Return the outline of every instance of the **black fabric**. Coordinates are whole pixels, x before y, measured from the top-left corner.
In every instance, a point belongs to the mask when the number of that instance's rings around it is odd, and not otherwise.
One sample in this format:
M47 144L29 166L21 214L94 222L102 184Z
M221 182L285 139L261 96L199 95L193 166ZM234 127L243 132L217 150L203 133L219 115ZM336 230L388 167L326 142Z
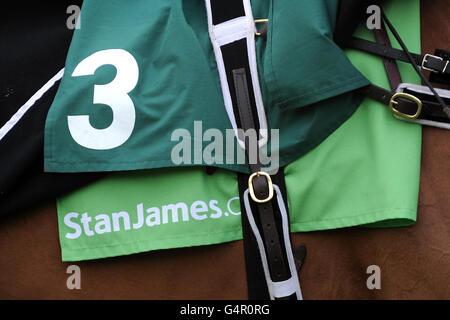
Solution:
M66 27L66 21L69 16L66 12L68 6L72 4L81 5L81 1L57 1L51 4L39 3L16 4L8 5L8 9L2 10L0 33L0 104L1 108L0 115L0 127L4 124L17 110L23 104L64 66L67 50L73 32Z
M211 6L213 25L216 25L221 23L241 16L245 16L245 12L242 0L211 0Z
M67 28L66 23L69 16L66 12L69 5L81 5L81 1L56 1L50 5L40 4L31 4L21 8L12 6L2 20L2 28L0 28L0 65L0 128L4 125L18 109L60 70L64 67L66 55L73 32ZM90 174L57 174L43 173L43 154L44 128L46 116L58 88L57 84L38 101L0 142L0 217L23 211L48 200L54 200L58 196L94 181L104 175L100 173Z
M334 35L334 39L337 44L341 46L345 46L348 42L350 38L360 23L364 22L368 17L366 12L369 5L380 5L384 1L378 0L340 0Z
M56 86L38 102L0 143L0 161L1 165L0 186L0 216L16 213L33 207L45 201L54 200L58 196L83 186L102 177L103 173L75 174L43 173L43 150L44 132L43 128L47 112L57 90Z

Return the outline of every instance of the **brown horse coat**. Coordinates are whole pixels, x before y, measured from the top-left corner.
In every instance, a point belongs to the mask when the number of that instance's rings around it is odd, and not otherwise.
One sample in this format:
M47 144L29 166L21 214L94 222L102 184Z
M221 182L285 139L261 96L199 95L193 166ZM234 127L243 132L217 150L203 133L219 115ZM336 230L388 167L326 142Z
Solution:
M61 262L55 203L51 203L35 210L3 220L0 226L0 298L7 299L247 299L247 293L242 240L213 246L167 250L114 258L76 263L81 269L81 290L68 290L66 284L68 263ZM307 243L308 255L300 276L303 294L306 299L450 299L450 251L449 247L450 223L450 162L450 131L424 127L423 134L423 150L418 219L414 226L406 228L380 229L368 229L358 228L297 234L292 235L294 244ZM422 53L433 53L434 48L450 49L450 7L447 0L422 0ZM366 285L367 269L371 265L378 265L381 269L381 290L369 290Z

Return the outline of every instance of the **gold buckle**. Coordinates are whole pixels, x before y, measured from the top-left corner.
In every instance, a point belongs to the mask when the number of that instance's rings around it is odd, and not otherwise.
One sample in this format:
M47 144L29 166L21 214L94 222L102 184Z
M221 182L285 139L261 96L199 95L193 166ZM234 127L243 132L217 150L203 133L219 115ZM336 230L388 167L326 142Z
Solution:
M406 93L401 92L394 94L391 99L389 105L391 112L400 117L407 119L417 119L419 116L421 112L422 108L422 101L413 95ZM409 100L416 103L417 105L417 110L415 114L413 115L409 115L402 112L396 109L395 109L394 105L398 105L398 101L395 100L398 98L403 98L407 100Z
M258 19L254 20L255 25L256 24L261 23L268 23L269 19ZM257 36L261 36L262 34L259 32L255 32L256 37Z
M257 172L256 172L251 175L250 176L248 181L249 187L249 192L252 199L254 201L258 203L265 203L271 200L272 200L274 194L274 190L272 181L270 176L268 173L261 171ZM253 179L256 177L261 177L259 176L264 176L267 180L269 190L269 194L267 198L265 199L261 199L257 198L254 192L253 183Z

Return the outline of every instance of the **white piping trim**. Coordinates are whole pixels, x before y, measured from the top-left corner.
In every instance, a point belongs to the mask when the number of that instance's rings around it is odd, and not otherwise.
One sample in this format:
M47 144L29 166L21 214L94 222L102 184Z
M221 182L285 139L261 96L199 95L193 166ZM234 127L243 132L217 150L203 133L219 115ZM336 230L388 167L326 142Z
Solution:
M214 38L219 46L226 45L240 39L246 38L249 33L255 31L251 27L248 22L248 17L242 16L219 24L214 26L212 31Z
M411 123L423 125L436 127L438 128L450 130L450 123L439 122L430 120L420 119L406 119L395 115L393 116L397 119Z
M431 120L423 119L407 119L398 116L394 114L394 117L401 120L412 123L423 125L436 127L438 128L450 130L450 123L440 122ZM415 84L407 83L400 83L396 91L397 92L404 92L406 88L420 93L429 95L433 96L433 94L429 88L425 86ZM435 88L436 92L442 97L446 98L450 98L450 91L445 89Z
M433 94L429 88L425 86L415 84L407 83L400 83L396 91L397 93L402 92L406 89L410 89L423 94L427 94L433 96ZM435 88L436 91L441 97L450 98L450 91L445 89L437 88Z
M6 122L0 130L0 141L8 134L21 119L39 99L49 91L54 85L58 81L63 77L64 71L64 67L40 89L21 107L18 110L11 118L11 119Z
M282 219L283 238L284 240L291 278L284 281L277 282L273 282L270 276L266 254L262 238L255 222L249 201L249 190L247 189L244 193L244 201L246 213L252 230L257 242L263 266L263 268L269 292L270 299L273 300L276 298L286 297L295 293L298 300L303 300L302 294L294 259L290 242L287 213L281 193L281 192L278 186L274 184L273 186L277 196L277 200Z
M268 131L266 118L259 81L256 56L255 39L255 33L256 29L251 8L250 0L242 0L244 5L245 15L213 26L211 4L211 0L205 0L207 12L209 34L214 51L221 84L223 98L226 110L237 140L241 148L245 149L245 145L244 141L240 140L238 136L238 130L234 114L230 91L227 79L224 61L220 47L227 44L246 38L249 64L253 87L260 129L260 133L261 139L257 142L260 148L267 144L268 138Z

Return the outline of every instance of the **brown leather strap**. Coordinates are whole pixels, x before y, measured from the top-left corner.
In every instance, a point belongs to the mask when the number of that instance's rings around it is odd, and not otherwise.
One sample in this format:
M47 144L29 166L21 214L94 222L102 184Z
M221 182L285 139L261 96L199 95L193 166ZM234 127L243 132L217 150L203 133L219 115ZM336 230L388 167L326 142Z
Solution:
M402 81L401 76L396 60L384 57L382 59L388 78L390 85L392 91L395 91ZM381 29L374 29L374 33L377 43L382 44L386 46L391 47L391 43L384 23L381 23Z
M390 102L392 98L395 93L378 86L372 84L357 90L357 92L363 95L381 103L385 105L389 106ZM410 100L403 99L399 99L396 101L400 104L396 107L404 110L417 109L417 104Z
M370 85L358 90L358 92L365 96L377 101L388 106L389 106L390 102L392 98L395 93L389 91L383 88L379 87L375 85ZM417 112L417 108L418 108L417 104L413 101L407 99L401 98L396 99L397 104L394 108L406 114L413 115Z
M428 55L422 56L410 53L400 36L383 11L382 12L383 23L380 30L374 32L377 39L377 43L373 43L362 39L355 39L360 43L356 46L363 50L367 49L367 51L382 56L388 76L390 84L394 93L399 83L401 83L401 77L397 66L392 64L388 59L397 59L402 60L406 59L412 66L416 72L432 93L441 107L442 111L446 118L446 123L450 118L450 108L443 99L439 95L421 71L417 66L421 64L424 68L426 63L430 63L430 59L436 60L436 57ZM414 110L418 110L418 104L410 99L399 98L395 102L396 106L395 109L401 112L402 116L409 113ZM388 95L386 92L382 93L384 89L370 86L361 90L374 99L386 104L386 99ZM384 25L386 24L401 47L402 47L402 52L391 47L388 35ZM446 66L443 70L437 72L445 72ZM437 58L441 63L443 59ZM360 46L361 42L364 45ZM397 55L398 51L401 54ZM393 53L393 56L388 56ZM390 94L392 99L392 92ZM419 112L416 113L420 116Z
M237 104L241 126L241 131L237 134L241 134L249 130L253 130L256 128L249 96L247 79L246 74L246 70L243 68L232 70L235 90L236 94ZM261 167L259 160L259 149L256 141L250 141L248 135L245 140L244 137L238 137L245 142L245 150L248 160L251 173L260 171Z
M446 116L443 112L441 105L435 100L434 95L419 93L411 88L410 89L406 88L404 92L412 95L421 100L423 106L419 119L425 119L439 121L446 121ZM366 97L370 98L383 104L389 106L391 100L395 93L378 86L372 84L357 90L358 93ZM411 115L416 113L418 107L416 102L402 97L395 98L396 104L394 109L401 111L402 113Z
M365 87L358 89L357 92L362 95L372 99L381 103L388 106L391 99L394 93L383 88L372 84Z
M265 249L266 249L270 274L273 281L283 281L289 279L291 275L286 263L278 230L276 226L275 213L273 206L272 201L257 204L257 210L262 231ZM246 76L246 70L243 68L233 70L233 77L241 125L244 132L250 129L255 129L255 123L248 94L248 86ZM259 172L262 167L259 157L259 149L257 145L251 145L249 139L245 138L246 153L249 161L249 166L251 173ZM268 197L269 186L265 176L254 177L253 184L254 192L257 198L264 199Z
M352 37L343 45L347 48L351 48L359 50L379 56L410 63L408 56L404 51L379 43L356 37ZM422 55L411 53L410 54L415 65L424 67L427 69L439 74L446 75L450 75L450 60L439 56L430 54Z

